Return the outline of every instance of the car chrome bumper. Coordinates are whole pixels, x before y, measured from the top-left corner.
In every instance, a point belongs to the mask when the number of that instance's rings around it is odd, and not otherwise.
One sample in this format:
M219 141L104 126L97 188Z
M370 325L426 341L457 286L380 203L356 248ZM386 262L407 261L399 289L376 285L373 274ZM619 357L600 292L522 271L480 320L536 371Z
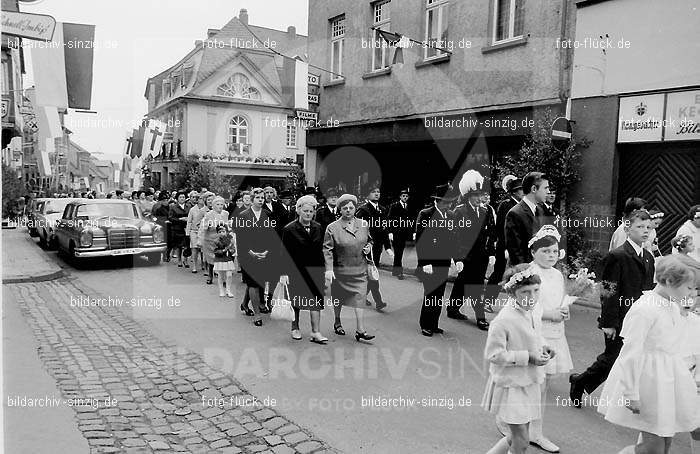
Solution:
M129 255L141 255L149 253L157 253L166 251L166 244L164 243L150 246L142 246L134 248L118 249L107 249L103 248L96 250L89 248L80 249L76 248L75 251L75 256L80 258L97 257L109 257Z

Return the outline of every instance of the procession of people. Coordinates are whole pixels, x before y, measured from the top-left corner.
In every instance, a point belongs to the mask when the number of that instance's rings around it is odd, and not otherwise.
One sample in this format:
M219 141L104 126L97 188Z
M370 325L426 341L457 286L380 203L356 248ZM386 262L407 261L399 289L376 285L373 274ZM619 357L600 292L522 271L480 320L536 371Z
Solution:
M570 305L581 296L572 293L562 268L564 233L555 226L558 212L547 175L534 170L521 178L509 174L500 182L505 195L495 209L490 205L485 177L475 170L466 171L456 187L446 184L435 186L427 205L418 211L409 188L402 189L388 208L381 204L381 184L368 185L363 198L331 188L322 193L312 187L297 195L268 186L250 188L225 198L206 189L173 192L148 190L109 196L134 200L144 216L150 217L166 230L168 248L162 259L194 273L204 272L205 284L218 284L219 298L236 298L233 287L241 280L245 289L239 308L259 328L275 305L286 303L294 310L289 333L293 340L302 340L303 312L310 313L309 341L325 346L329 340L320 327L323 308L332 305L334 335L347 335L341 319L342 307L351 308L355 318L354 335L357 342L377 342L364 323L365 310L387 311L393 303L382 294L380 268L382 254L387 254L392 276L402 281L412 272L404 266L405 251L414 242L417 261L415 276L423 286L422 307L416 314L418 330L426 338L445 333L439 324L443 305L449 318L468 322L470 307L476 328L488 332L484 356L490 366L482 406L493 415L502 437L488 454L524 453L531 444L547 452L560 452L556 443L545 436L544 413L550 381L569 377L571 406L580 408L590 394L600 387L607 401L597 406L608 422L637 430L640 436L624 453L669 453L674 434L691 431L694 444L700 436L700 318L697 300L700 283L700 204L689 208L687 218L669 245L660 245L656 232L665 214L638 197L627 200L618 230L614 231L598 285L585 273L575 278L599 286L601 311L597 326L603 332L604 350L589 368L576 373L564 329L571 316ZM489 324L486 312L499 312ZM673 251L663 257L660 249Z

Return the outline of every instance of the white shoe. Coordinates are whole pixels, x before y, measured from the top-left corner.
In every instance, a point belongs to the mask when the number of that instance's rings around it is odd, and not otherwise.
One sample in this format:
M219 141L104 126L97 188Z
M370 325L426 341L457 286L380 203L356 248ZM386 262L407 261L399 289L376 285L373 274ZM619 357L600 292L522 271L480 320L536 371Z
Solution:
M220 297L224 297L225 295L225 291L222 289L220 289L219 294Z
M316 332L311 334L311 336L310 341L316 343L325 345L329 339L323 336L322 336L320 332Z
M540 438L530 440L530 444L536 446L545 451L553 453L558 453L560 450L558 446L542 435Z
M301 340L302 338L302 336L299 330L292 330L291 335L293 340Z
M226 290L226 296L230 298L234 298L234 293L233 295L230 291Z

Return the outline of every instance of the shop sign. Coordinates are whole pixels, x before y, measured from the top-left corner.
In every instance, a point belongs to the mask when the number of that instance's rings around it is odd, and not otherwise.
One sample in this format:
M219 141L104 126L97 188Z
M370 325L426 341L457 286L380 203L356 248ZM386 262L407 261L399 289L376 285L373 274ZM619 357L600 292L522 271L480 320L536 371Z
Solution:
M316 121L318 117L318 113L316 112L297 110L296 113L296 117L303 120L311 120Z
M656 142L662 140L662 133L664 98L665 94L653 94L649 95L626 97L620 98L619 103L618 134L618 143L641 142Z
M692 140L700 140L700 90L693 91L667 93L666 113L664 125L664 141Z
M3 34L8 34L34 40L51 41L56 25L56 21L53 17L48 15L19 12L2 11L1 19L3 30Z

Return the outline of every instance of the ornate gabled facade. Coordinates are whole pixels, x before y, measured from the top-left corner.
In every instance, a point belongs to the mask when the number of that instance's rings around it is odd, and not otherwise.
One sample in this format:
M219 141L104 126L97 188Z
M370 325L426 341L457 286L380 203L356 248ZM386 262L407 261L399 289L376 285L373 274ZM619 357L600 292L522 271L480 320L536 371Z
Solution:
M292 119L294 110L288 95L289 74L284 72L284 58L272 50L290 57L306 60L307 39L290 26L286 32L249 25L246 9L241 9L240 13L219 30L209 29L205 40L195 42L195 47L176 64L148 80L144 94L148 102L148 118L157 119L169 125L161 154L150 163L152 180L156 186L169 187L181 157L195 155L205 159L213 159L223 174L235 176L239 184L277 183L281 187L293 163L302 162L305 154L305 134Z

